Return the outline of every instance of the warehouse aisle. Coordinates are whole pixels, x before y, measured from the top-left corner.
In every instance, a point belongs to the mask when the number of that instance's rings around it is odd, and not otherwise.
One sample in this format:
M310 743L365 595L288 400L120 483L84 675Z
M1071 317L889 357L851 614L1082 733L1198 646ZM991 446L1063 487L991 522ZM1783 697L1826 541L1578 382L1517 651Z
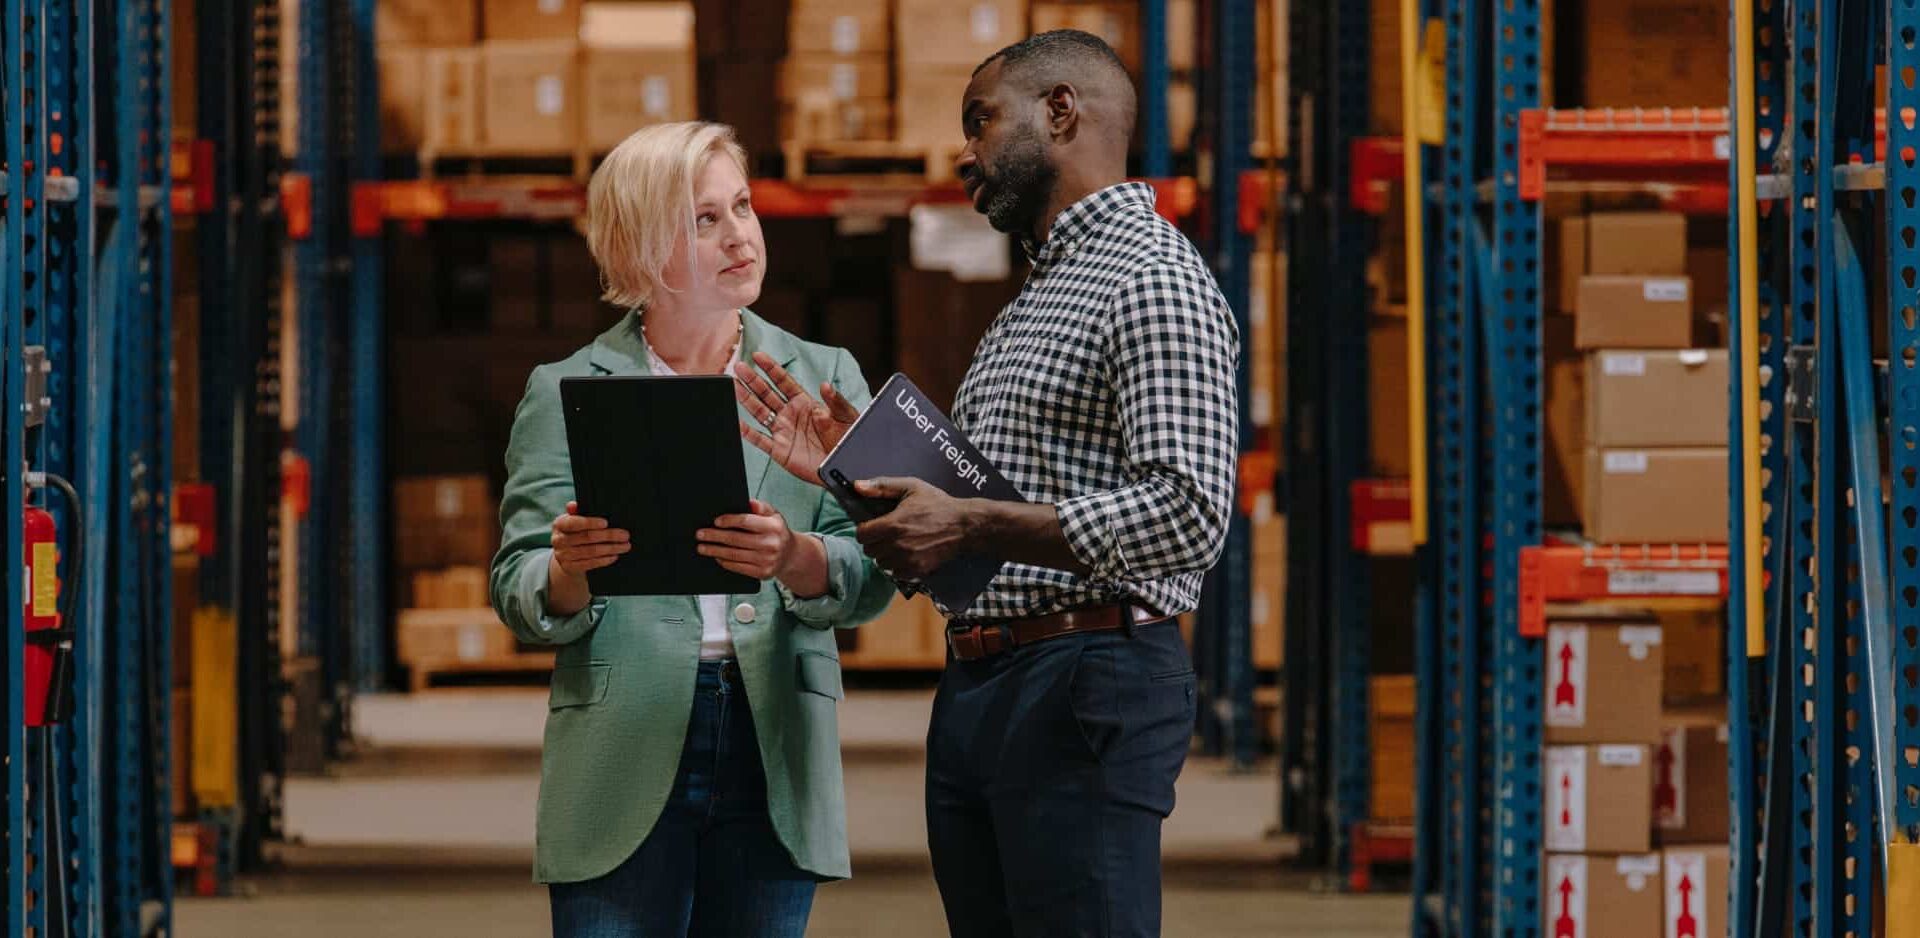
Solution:
M368 751L326 777L288 780L286 872L248 882L249 899L179 901L178 932L184 938L301 938L324 935L393 936L546 935L545 893L528 881L543 692L490 689L369 697L357 702L355 720ZM1382 936L1403 931L1406 905L1399 896L1360 898L1312 895L1301 876L1278 872L1283 844L1263 836L1274 814L1274 777L1269 766L1253 774L1229 773L1218 763L1196 759L1181 779L1180 808L1167 828L1167 935L1250 936L1287 935ZM855 879L821 890L811 933L838 938L941 934L939 902L926 864L920 796L922 734L931 697L927 691L852 691L843 714Z

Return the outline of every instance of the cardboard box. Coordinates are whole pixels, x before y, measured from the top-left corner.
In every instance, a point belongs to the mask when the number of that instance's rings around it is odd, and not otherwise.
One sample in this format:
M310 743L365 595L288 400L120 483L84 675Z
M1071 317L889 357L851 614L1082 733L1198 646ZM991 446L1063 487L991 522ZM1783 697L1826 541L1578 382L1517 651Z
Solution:
M413 607L429 609L472 609L491 605L487 567L468 565L435 570L425 570L414 573L411 579Z
M1729 431L1729 377L1727 352L1723 349L1600 351L1588 355L1586 383L1586 443L1598 447L1707 446L1726 444Z
M1369 321L1368 343L1369 418L1371 469L1378 478L1406 478L1411 472L1407 331L1406 319L1375 317Z
M375 11L375 38L379 43L428 47L469 46L479 39L479 10L477 0L378 0Z
M1664 663L1663 698L1668 707L1725 699L1725 639L1728 623L1724 607L1697 611L1662 610L1660 616L1663 632Z
M1287 261L1285 253L1269 253L1269 249L1259 246L1249 259L1249 334L1242 337L1242 345L1249 364L1250 375L1249 408L1251 421L1257 427L1273 427L1285 402L1284 364L1279 359L1285 356L1285 281ZM1276 287L1273 277L1276 266L1280 280Z
M1664 716L1660 742L1654 751L1652 802L1656 836L1662 845L1726 844L1729 834L1729 743L1725 704L1689 710L1670 711Z
M475 608L459 609L406 609L398 614L395 626L395 640L399 660L408 664L438 664L483 662L512 657L517 651L518 645L509 629L501 623L493 610L483 605Z
M1662 933L1665 938L1728 938L1727 910L1730 867L1730 850L1723 844L1716 846L1688 847L1670 847L1663 851L1664 895L1663 903L1665 926Z
M1577 347L1584 350L1608 348L1688 348L1692 340L1691 281L1684 276L1664 277L1589 274L1580 278L1575 314Z
M789 16L789 51L794 54L849 56L862 55L885 55L890 51L889 4L872 0L794 0Z
M883 56L823 56L796 54L786 60L782 69L780 93L784 100L799 102L814 98L836 101L849 101L859 99L889 98L891 89L887 59ZM950 109L951 125L958 128L958 106Z
M376 54L379 90L381 150L388 153L416 150L424 140L426 119L427 51L421 48L381 43Z
M1585 531L1589 539L1605 544L1726 543L1729 520L1728 450L1724 447L1646 449L1588 449L1586 471Z
M1381 675L1371 678L1369 702L1369 736L1372 758L1370 816L1373 820L1410 822L1414 819L1415 795L1414 741L1415 737L1416 686L1412 675Z
M960 120L962 100L971 78L972 67L927 66L900 70L895 99L896 139L909 146L931 148L947 147L957 152L965 143Z
M583 130L587 147L599 153L612 149L638 129L653 124L697 119L695 64L689 51L657 50L639 51L631 48L591 46L584 50L581 61L585 117Z
M1588 217L1586 232L1587 260L1585 274L1618 275L1677 276L1686 274L1687 237L1685 216L1675 212L1595 212Z
M817 101L793 104L784 109L781 118L781 138L790 141L834 142L839 141L884 141L892 138L891 102L884 98L859 98L861 99Z
M1644 854L1650 849L1650 795L1651 769L1648 745L1592 745L1588 746L1549 746L1544 750L1543 771L1545 834L1545 850L1558 853L1612 854Z
M410 477L396 481L393 499L395 538L394 563L401 569L437 568L463 564L487 566L499 545L497 509L484 475Z
M1032 33L1036 34L1060 29L1075 29L1098 36L1112 47L1131 75L1139 77L1140 53L1137 5L1129 2L1106 2L1035 2L1032 7Z
M1197 0L1166 0L1168 68L1173 73L1184 73L1192 70L1196 67L1197 9ZM1263 23L1272 3L1256 4L1256 19Z
M993 54L1026 36L1028 12L1025 0L898 0L894 29L894 46L902 74L925 67L948 67L971 70Z
M1551 744L1586 743L1621 743L1652 744L1658 741L1661 727L1660 698L1648 690L1657 687L1663 672L1663 633L1658 621L1644 614L1626 613L1614 619L1603 615L1549 621L1544 650L1544 740Z
M426 87L423 147L438 152L469 152L477 147L481 138L481 60L478 48L429 50L425 59Z
M482 0L482 39L489 41L576 41L580 38L581 20L581 0Z
M1587 107L1726 107L1729 87L1727 5L1715 0L1610 0L1586 4L1582 32L1585 62L1581 104Z
M571 151L580 139L579 44L574 41L492 41L483 45L484 100L483 139L486 150L492 153L543 155Z
M864 668L909 668L938 667L945 662L946 650L943 631L945 620L927 597L922 595L911 598L896 597L885 612L853 632L855 655L850 657Z
M1561 218L1558 229L1557 266L1546 273L1547 279L1554 282L1554 288L1547 293L1557 297L1559 312L1572 316L1577 308L1580 279L1587 274L1588 238L1587 215L1582 214Z
M1546 383L1542 414L1546 443L1542 451L1542 521L1549 526L1577 526L1580 522L1583 493L1586 441L1585 384L1586 376L1585 359L1574 347L1575 320L1570 316L1548 314L1541 317L1543 334L1542 345Z
M1661 927L1664 885L1661 854L1650 853L1615 856L1547 855L1543 883L1545 894L1541 935L1574 938L1639 938L1656 934Z
M692 4L685 2L635 2L616 0L616 2L587 2L581 5L578 38L582 45L590 47L679 51L692 55L694 51L695 13Z
M1278 671L1284 660L1285 595L1286 573L1285 561L1287 531L1285 518L1273 511L1271 498L1264 498L1256 508L1253 523L1253 592L1250 598L1250 617L1253 635L1253 660L1255 669Z

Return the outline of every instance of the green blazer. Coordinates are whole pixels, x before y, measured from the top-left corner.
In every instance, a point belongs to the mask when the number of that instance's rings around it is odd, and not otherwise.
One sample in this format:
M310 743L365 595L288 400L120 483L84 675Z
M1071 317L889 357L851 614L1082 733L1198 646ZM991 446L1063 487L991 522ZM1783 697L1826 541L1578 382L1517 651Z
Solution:
M558 381L564 377L603 374L646 374L650 368L635 316L630 316L564 361L535 368L518 408L506 457L509 474L501 506L503 540L491 569L491 602L508 627L523 641L559 646L551 684L537 816L535 880L546 883L583 881L605 875L630 856L652 829L673 786L690 716L701 642L701 620L694 596L595 598L586 609L565 618L545 614L551 524L574 494ZM778 509L794 531L821 534L829 556L830 590L822 597L800 601L775 582L764 582L757 593L727 597L733 641L757 730L773 827L798 867L827 879L850 876L837 716L843 686L833 629L866 622L886 609L894 587L852 540L853 524L825 490L795 478L743 440L748 482L754 496ZM854 403L865 406L871 393L848 352L804 342L745 311L742 356L767 351L808 388L829 380ZM672 440L653 441L663 458L672 458Z

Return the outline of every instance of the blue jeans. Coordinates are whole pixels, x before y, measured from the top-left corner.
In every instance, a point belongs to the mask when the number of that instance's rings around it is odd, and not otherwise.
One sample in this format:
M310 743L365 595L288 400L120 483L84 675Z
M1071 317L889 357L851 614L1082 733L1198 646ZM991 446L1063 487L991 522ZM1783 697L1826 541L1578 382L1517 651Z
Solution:
M1162 822L1174 806L1174 784L1184 762L1195 722L1195 675L1178 627L1166 622L1133 630L1061 637L1018 648L977 662L950 662L941 679L929 732L926 807L933 868L953 938L1154 938L1160 934L1161 896L1160 855Z
M732 662L700 663L693 708L675 785L659 820L635 853L609 874L593 880L549 886L554 938L803 938L818 879L795 866L772 827L766 801L765 775L744 687Z

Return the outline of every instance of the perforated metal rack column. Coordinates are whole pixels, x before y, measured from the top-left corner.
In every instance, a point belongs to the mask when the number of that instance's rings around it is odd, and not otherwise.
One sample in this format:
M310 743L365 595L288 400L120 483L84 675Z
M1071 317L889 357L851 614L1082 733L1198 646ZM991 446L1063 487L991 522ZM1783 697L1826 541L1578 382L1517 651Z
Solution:
M352 636L351 683L356 690L373 691L383 687L387 663L384 622L386 617L384 444L385 324L381 314L383 279L383 247L377 235L354 234L351 241L350 319L347 374L351 376L348 448L352 451L348 501L349 609L346 622ZM379 98L375 54L375 0L354 0L352 7L354 30L343 53L352 57L356 85L345 98L354 110L355 121L349 147L352 183L377 181L380 177Z
M5 577L7 597L23 596L22 515L26 458L24 432L24 367L14 350L25 347L24 266L27 262L23 236L26 224L27 148L26 96L37 93L32 70L19 67L27 50L28 0L4 0L4 22L0 24L0 82L4 83L4 120L0 120L6 172L4 250L0 257L0 287L6 299L0 306L0 352L6 352L4 374L0 382L0 476L0 515L5 527L0 532L0 575ZM22 659L24 621L21 606L10 600L3 604L6 619L5 656L0 661L0 686L5 687L6 767L5 812L7 891L0 901L6 916L0 930L9 935L24 935L27 925L28 856L24 720L23 683L13 677Z

